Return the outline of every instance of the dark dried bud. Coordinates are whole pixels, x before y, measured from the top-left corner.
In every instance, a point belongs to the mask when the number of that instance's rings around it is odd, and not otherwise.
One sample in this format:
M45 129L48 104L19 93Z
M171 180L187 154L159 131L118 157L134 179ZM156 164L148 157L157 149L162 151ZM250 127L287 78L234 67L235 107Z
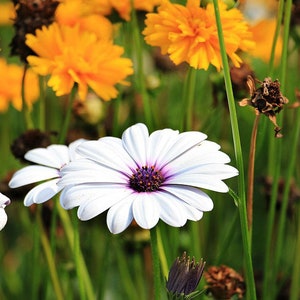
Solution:
M184 296L187 296L194 292L197 287L202 276L205 265L205 263L201 258L201 261L196 263L194 258L187 257L185 251L182 256L177 258L173 264L169 272L168 281L167 279L166 287L168 291L172 297L177 296L181 299L185 299Z
M215 266L211 266L204 274L207 284L207 293L212 295L216 300L228 300L235 295L240 299L242 299L245 292L245 285L243 277L233 269L222 264L220 267Z
M11 55L16 55L20 57L21 61L27 62L26 58L28 55L32 55L36 54L25 44L25 35L29 33L34 34L36 29L40 29L44 25L48 26L54 21L54 17L56 9L60 1L50 0L16 0L12 2L15 4L16 16L14 20L15 36L14 36L10 45L11 47Z
M275 126L275 137L279 137L283 136L279 133L281 129L276 122L276 114L280 112L283 108L284 104L288 104L288 99L281 94L280 88L280 84L278 80L272 81L271 77L265 78L263 82L257 80L261 85L256 89L254 77L248 76L247 84L249 88L250 94L250 98L246 98L239 102L240 106L244 106L249 105L254 107L257 114L263 114L267 116Z
M250 67L248 64L244 63L239 67L231 67L230 72L231 79L233 86L234 91L237 92L242 92L247 91L248 93L248 86L247 82L248 80L248 76L250 76L254 77L254 72Z
M37 129L32 129L34 130L29 130L25 132L16 139L13 142L11 146L11 150L14 156L22 162L25 162L24 155L30 150L36 148L49 146L51 143L50 135L47 133L41 132L41 131Z

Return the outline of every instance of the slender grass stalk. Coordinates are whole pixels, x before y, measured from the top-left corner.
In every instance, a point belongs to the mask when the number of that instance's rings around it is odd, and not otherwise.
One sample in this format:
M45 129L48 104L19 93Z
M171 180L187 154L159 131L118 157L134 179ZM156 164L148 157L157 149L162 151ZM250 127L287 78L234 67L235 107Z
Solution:
M218 33L221 54L224 73L225 86L227 95L231 124L235 154L237 167L239 171L238 182L238 187L239 203L238 207L240 216L241 229L244 253L246 282L247 288L247 299L252 300L256 300L256 291L253 271L250 239L247 221L246 200L245 178L244 173L243 159L238 124L235 104L232 87L229 67L223 33L218 2L218 0L213 0Z
M22 105L22 110L24 118L25 123L25 127L27 130L30 129L34 128L33 122L32 120L30 111L28 106L26 102L25 91L25 84L26 76L28 68L28 64L24 64L24 69L22 77L21 89Z
M57 271L55 262L47 235L45 231L40 212L40 209L38 209L36 214L36 218L38 226L40 230L40 234L41 242L44 252L48 265L51 278L55 294L57 300L62 300L66 299L64 298Z
M161 276L159 255L158 244L158 239L157 226L151 229L150 230L151 245L152 257L153 269L154 289L154 299L157 300L161 300L161 294L160 296L161 290Z
M253 201L254 179L255 159L256 147L256 143L258 127L259 122L260 114L257 114L255 118L252 130L250 146L249 160L248 167L248 180L247 201L247 208L248 226L250 234L250 241L252 236L251 228L252 230L253 216Z
M280 163L280 159L282 151L282 141L272 138L270 141L270 146L268 166L268 174L272 176L272 182L271 201L268 218L266 240L264 271L263 288L263 299L268 300L273 300L275 296L275 292L277 272L277 266L280 262L276 262L277 253L274 258L272 256L274 245L272 245L272 240L275 217L277 196L278 196L278 191L280 172L281 165ZM280 0L279 7L277 25L277 29L276 33L279 34L279 31L282 24L282 20L283 12L285 12L284 17L284 30L282 51L280 69L281 91L284 95L287 67L287 62L289 38L289 32L292 2L291 0L283 1L285 0ZM282 116L280 116L278 121L282 122ZM275 35L273 44L278 37ZM275 46L271 49L275 52ZM270 286L275 287L270 290ZM271 66L269 70L273 70ZM277 249L276 245L275 249Z
M91 281L85 262L80 248L75 249L77 245L74 245L75 238L74 235L74 231L69 215L66 210L64 210L57 202L57 208L58 214L63 225L69 245L71 249L74 253L74 255L76 255L75 263L78 264L77 269L78 267L81 273L80 276L81 276L84 283L86 295L87 295L87 299L90 300L95 299L95 294L94 294L92 285Z
M149 129L151 132L154 128L152 111L149 99L149 96L146 88L143 63L143 50L138 22L136 12L132 4L132 12L131 17L132 21L131 22L132 26L133 40L135 44L135 53L137 61L135 79L138 90L142 97L145 119Z
M43 76L39 76L39 85L40 89L39 104L39 128L41 131L45 131L46 127L46 102L45 83L45 77Z

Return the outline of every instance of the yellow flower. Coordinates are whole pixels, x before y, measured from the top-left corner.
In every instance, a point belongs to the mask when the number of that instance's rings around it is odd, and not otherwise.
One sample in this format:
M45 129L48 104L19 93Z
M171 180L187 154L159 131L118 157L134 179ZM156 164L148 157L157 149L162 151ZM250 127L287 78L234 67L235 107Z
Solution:
M187 62L191 66L198 69L207 69L211 63L219 70L222 66L218 37L213 4L208 4L206 8L200 7L200 0L188 0L186 6L171 3L167 0L165 0L159 8L157 13L151 13L147 14L146 27L143 32L146 42L151 45L160 47L163 54L169 54L172 61L177 65L183 62ZM238 50L247 50L254 46L247 23L243 20L243 16L239 10L235 8L228 10L226 6L223 2L219 2L220 13L227 54L230 58L235 66L239 66L242 61L237 54Z
M131 59L121 57L124 51L121 46L113 45L111 41L98 39L96 34L87 31L83 31L77 26L67 26L54 23L48 28L44 26L41 30L37 30L36 35L28 34L26 37L26 44L39 56L30 56L27 58L34 71L41 75L46 75L50 74L50 78L48 82L48 86L52 87L58 96L69 94L75 83L78 85L78 95L81 100L85 100L89 86L104 100L109 100L116 97L118 92L115 86L117 83L125 84L124 79L133 72Z
M11 25L13 22L14 17L15 19L15 11L14 6L12 2L3 2L5 3L0 3L0 12L1 10L0 19L0 25Z
M101 39L112 39L113 31L113 26L111 22L101 14L96 14L93 9L94 7L80 0L67 1L61 2L56 11L56 20L58 24L65 25L74 26L79 24L80 29L84 31L88 31L96 33L97 37Z
M22 98L21 94L22 86L22 80L24 69L25 68L15 64L7 64L6 60L0 57L0 72L1 76L0 85L0 112L3 112L7 110L11 101L13 107L20 111L22 110ZM38 79L36 75L32 70L28 69L26 74L24 87L25 91L25 100L30 110L33 103L38 99L39 93L39 84Z
M274 19L264 19L257 22L253 25L250 29L253 34L253 38L256 44L255 50L249 52L253 56L261 59L265 62L269 62L271 54L272 45L276 27L277 20L273 18ZM276 46L275 51L275 63L279 63L281 55L282 45L282 38L283 37L279 36Z

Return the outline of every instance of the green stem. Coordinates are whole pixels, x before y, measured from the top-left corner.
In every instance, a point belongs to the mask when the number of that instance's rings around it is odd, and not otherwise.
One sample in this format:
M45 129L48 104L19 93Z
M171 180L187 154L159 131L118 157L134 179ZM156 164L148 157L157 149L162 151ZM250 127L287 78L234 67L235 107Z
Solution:
M157 227L157 237L158 249L160 260L163 277L166 278L168 277L168 266L166 257L162 240L160 229L161 228Z
M75 98L75 97L77 93L77 90L74 86L70 94L68 96L68 103L66 113L62 127L62 129L59 136L58 143L60 144L64 144L67 134L70 123L73 105Z
M190 67L187 76L186 88L185 90L186 94L183 97L183 101L185 105L187 101L186 110L185 130L192 130L193 117L194 101L195 94L196 78L197 70L194 68Z
M237 117L235 104L230 76L230 72L222 28L218 0L213 0L215 12L220 47L224 74L225 85L227 96L230 115L231 124L233 139L236 161L237 167L239 171L238 182L239 205L238 206L240 218L242 238L244 251L245 269L247 292L247 299L256 300L256 291L253 271L251 251L250 238L248 229L246 205L246 193L243 160L240 138Z
M146 88L144 72L143 67L143 49L141 41L140 31L137 18L136 12L134 8L133 7L131 16L132 22L132 26L133 38L135 45L135 53L137 61L136 68L135 80L136 80L137 87L142 97L144 111L146 123L151 132L154 128L153 125L153 119L150 102L149 96Z
M160 263L159 258L158 243L158 239L157 228L155 227L150 230L151 243L152 257L153 268L154 284L154 299L156 300L160 300L161 298L160 294L161 288L161 282Z
M45 231L40 212L40 209L38 209L36 217L38 225L40 229L40 236L42 245L46 258L49 268L50 275L52 280L53 286L57 300L63 300L64 298L62 290L58 276L55 262L47 235Z
M94 294L92 285L83 256L81 251L79 247L75 250L76 245L74 243L75 240L74 233L75 235L70 218L66 210L64 210L57 202L57 210L63 225L66 235L69 244L72 251L77 253L76 254L76 259L75 263L80 265L76 267L81 271L80 277L81 276L84 283L87 299L92 300L90 299L95 299L95 295Z
M46 119L45 121L46 113L46 102L45 83L45 78L41 76L40 75L39 80L40 93L39 102L39 128L41 131L45 131L46 127Z
M28 64L25 64L24 66L24 70L22 78L21 90L22 104L22 109L24 117L25 124L26 130L34 128L33 122L31 118L31 114L28 106L26 101L25 92L25 81L28 68Z

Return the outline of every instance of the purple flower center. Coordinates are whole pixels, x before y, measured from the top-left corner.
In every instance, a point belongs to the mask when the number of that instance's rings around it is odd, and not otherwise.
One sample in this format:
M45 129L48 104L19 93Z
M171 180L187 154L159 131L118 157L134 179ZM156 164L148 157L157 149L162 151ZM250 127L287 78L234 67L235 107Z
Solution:
M151 192L159 190L160 187L164 180L164 178L161 172L161 171L155 169L155 166L147 167L149 166L142 166L144 167L137 168L130 178L129 182L129 186L134 190L138 192Z

